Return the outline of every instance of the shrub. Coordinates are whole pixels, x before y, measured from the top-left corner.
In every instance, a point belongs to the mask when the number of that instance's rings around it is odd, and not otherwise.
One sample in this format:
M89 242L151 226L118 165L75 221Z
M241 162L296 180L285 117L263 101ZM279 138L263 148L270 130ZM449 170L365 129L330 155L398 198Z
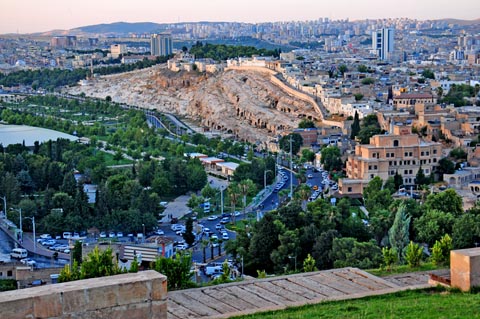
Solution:
M387 271L389 271L393 268L391 267L398 262L398 255L397 251L393 248L389 248L386 247L382 248L383 261Z
M406 259L408 265L412 268L420 266L420 264L422 256L423 251L421 246L417 244L412 241L410 241L410 242L406 249L405 259Z
M450 250L452 250L453 246L453 242L451 237L447 234L440 239L440 241L436 241L432 249L432 254L431 258L433 263L436 265L449 265L450 259Z

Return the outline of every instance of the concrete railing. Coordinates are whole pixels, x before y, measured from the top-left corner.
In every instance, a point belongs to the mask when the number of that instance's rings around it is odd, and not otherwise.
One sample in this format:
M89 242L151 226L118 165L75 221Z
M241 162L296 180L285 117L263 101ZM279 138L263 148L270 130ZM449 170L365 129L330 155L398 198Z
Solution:
M154 270L135 273L83 280L0 293L0 318L16 319L25 318L81 318L85 319L108 318L114 319L121 318L167 319L167 278Z

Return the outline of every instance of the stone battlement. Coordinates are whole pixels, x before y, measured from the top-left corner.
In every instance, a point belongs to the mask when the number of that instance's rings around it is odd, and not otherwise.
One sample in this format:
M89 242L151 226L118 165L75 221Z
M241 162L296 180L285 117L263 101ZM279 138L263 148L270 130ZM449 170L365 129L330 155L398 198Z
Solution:
M144 271L138 273L96 278L19 290L4 292L0 294L0 301L1 317L10 319L31 318L82 318L86 319L103 318L119 319L124 318L167 319L167 278L156 271Z

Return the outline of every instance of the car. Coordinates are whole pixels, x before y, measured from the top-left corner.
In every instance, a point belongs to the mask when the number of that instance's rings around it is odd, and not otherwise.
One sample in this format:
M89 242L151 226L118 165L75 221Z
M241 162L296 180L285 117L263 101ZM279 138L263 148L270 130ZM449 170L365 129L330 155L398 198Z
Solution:
M56 244L56 240L52 239L48 239L50 240L44 240L41 244L44 246L51 246Z
M242 214L238 211L235 211L234 214L235 217L237 217L241 215Z
M63 253L69 254L71 252L70 249L71 248L68 248L64 250Z
M203 230L204 233L209 234L211 232L209 228L208 227L204 227Z
M229 236L228 233L222 233L222 239L225 240L229 240Z
M332 190L338 190L338 185L337 184L333 184L331 187Z
M114 238L116 236L115 232L111 231L108 236L110 238Z
M188 247L186 243L182 243L177 245L174 247L178 250L184 250L188 248Z
M219 243L218 242L214 242L210 245L212 245L212 247L218 247L219 245Z
M59 252L63 252L65 250L70 248L69 245L63 244L59 244L61 245L55 246L54 250Z
M36 267L36 261L30 258L25 258L20 260L21 263L27 265L27 266L31 266Z
M173 231L177 231L183 229L184 226L180 224L172 224L171 226L171 230Z
M123 234L123 232L117 232L116 236L119 238L124 237Z
M49 234L42 234L41 236L40 234L40 239L52 239L52 236Z
M219 230L223 228L223 225L219 223L218 224L217 223L215 227L217 231L218 230Z
M308 178L310 179L314 177L313 176L312 174L308 174L307 177Z
M103 230L100 234L100 238L106 238L107 237L106 232L103 232Z
M210 215L212 216L208 216L207 220L212 221L216 220L217 218L218 220L218 216L216 215Z
M314 190L318 190L318 186L317 185L313 185L312 189Z
M223 224L227 224L229 222L229 218L227 217L225 217L221 219L220 223Z
M218 236L215 234L213 234L209 237L213 240L218 240Z
M165 232L163 230L159 229L158 228L155 232L156 235L165 235Z

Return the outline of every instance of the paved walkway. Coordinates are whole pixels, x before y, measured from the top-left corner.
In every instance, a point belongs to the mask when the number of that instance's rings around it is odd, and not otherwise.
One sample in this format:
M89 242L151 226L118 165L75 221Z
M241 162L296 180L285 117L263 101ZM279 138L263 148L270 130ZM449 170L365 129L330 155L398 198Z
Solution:
M313 304L328 300L343 300L390 293L407 289L423 288L428 287L428 277L420 276L409 276L416 279L407 283L397 284L393 277L388 280L375 276L356 268L344 268L263 279L246 280L238 283L232 283L215 286L177 291L172 291L168 293L167 319L224 318L263 311L278 310L293 306L299 306L307 304ZM403 278L410 274L402 274Z

